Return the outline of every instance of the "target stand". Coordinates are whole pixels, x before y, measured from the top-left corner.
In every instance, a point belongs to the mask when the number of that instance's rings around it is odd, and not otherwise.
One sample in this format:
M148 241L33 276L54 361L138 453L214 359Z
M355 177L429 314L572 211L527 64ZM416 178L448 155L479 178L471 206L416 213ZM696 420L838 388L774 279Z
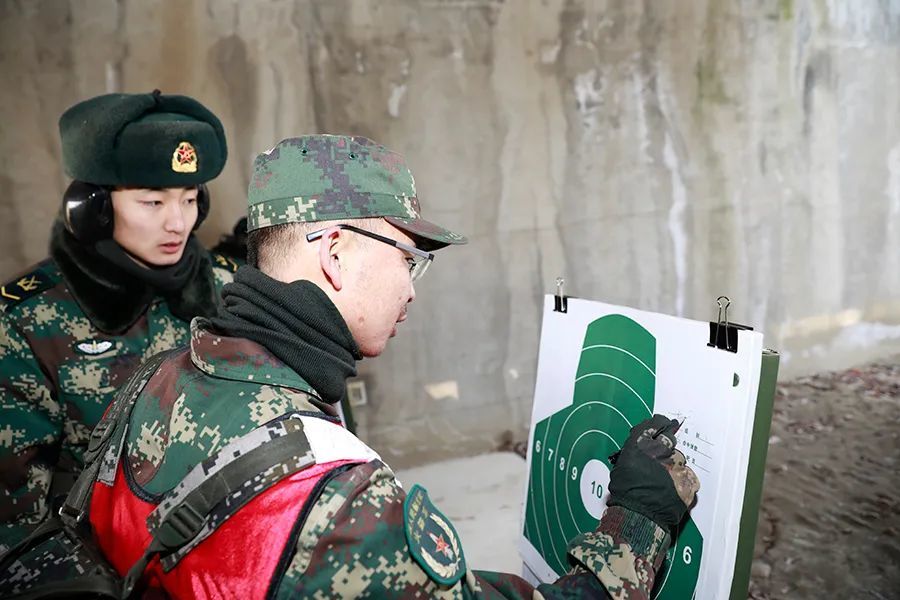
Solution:
M656 577L651 597L660 600L718 600L746 598L777 371L777 354L762 349L762 334L721 321L711 324L573 298L546 296L528 452L528 473L520 547L526 575L541 582L552 582L572 569L567 557L568 543L581 534L596 530L607 505L611 463L609 457L621 449L632 427L658 413L684 422L678 433L678 446L702 483L695 506L675 531L673 542Z

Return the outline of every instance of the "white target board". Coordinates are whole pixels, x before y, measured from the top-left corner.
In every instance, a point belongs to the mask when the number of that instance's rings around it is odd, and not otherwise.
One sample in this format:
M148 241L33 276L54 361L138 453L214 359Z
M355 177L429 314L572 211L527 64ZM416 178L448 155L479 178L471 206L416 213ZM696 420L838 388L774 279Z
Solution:
M526 567L543 582L552 582L570 568L566 555L567 542L578 534L595 529L607 502L611 455L621 447L631 427L657 413L685 421L678 434L678 445L702 483L696 505L683 523L656 579L653 598L665 600L716 600L729 598L734 569L760 373L762 335L752 331L739 331L737 353L709 346L710 324L584 300L569 299L567 313L555 312L553 295L545 299L538 368L528 452L529 479L526 493L520 549Z

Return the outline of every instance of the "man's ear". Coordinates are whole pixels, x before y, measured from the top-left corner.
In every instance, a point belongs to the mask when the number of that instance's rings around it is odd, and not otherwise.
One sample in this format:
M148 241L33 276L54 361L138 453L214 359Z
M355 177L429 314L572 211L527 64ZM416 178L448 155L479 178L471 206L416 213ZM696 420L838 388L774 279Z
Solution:
M343 283L341 276L340 259L339 261L338 253L343 251L347 243L347 239L342 230L337 227L330 227L325 231L320 239L319 252L320 265L327 281L331 284L335 291L341 291Z

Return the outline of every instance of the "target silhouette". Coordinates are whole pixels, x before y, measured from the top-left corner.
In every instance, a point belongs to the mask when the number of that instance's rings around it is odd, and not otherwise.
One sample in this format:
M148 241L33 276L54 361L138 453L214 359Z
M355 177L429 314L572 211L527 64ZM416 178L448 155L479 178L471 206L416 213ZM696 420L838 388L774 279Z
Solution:
M558 576L571 569L566 557L567 542L582 533L595 530L607 502L610 465L608 457L621 448L632 427L653 415L656 377L656 339L636 322L622 315L608 315L592 322L587 326L576 375L572 404L537 423L532 437L531 458L524 535ZM695 524L689 517L676 532L675 539L657 576L653 597L660 600L681 600L692 597L697 584L703 541Z

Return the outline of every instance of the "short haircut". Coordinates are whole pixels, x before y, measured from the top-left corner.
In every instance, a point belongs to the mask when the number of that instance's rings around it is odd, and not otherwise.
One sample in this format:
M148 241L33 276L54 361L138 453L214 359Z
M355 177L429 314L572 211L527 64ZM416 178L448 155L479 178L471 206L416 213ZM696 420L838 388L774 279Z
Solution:
M292 248L299 243L306 243L305 236L309 233L344 223L351 224L364 229L378 233L384 233L388 229L387 224L381 217L360 219L294 223L287 223L266 227L249 232L247 238L247 261L249 265L257 268L264 272L272 272L274 266L282 261L290 260ZM358 236L360 243L369 243L370 238Z

